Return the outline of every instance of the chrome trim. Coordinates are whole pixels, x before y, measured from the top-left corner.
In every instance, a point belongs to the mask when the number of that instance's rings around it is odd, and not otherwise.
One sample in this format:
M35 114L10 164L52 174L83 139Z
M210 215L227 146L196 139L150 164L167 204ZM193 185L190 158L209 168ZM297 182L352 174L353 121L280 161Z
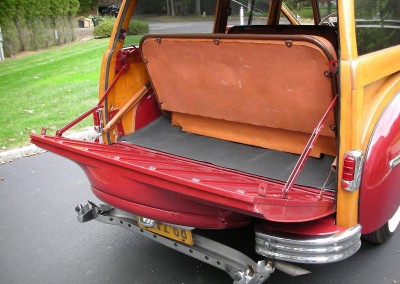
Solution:
M138 217L138 218L137 222L140 227L140 225L147 228L154 228L156 227L158 222L152 219L143 217Z
M343 232L324 236L307 236L293 235L277 236L277 232L264 232L256 231L256 252L268 258L276 259L291 262L313 264L331 263L345 259L357 252L361 245L361 226L357 225Z
M346 181L342 179L342 188L347 191L352 192L353 192L359 189L361 182L361 177L364 158L363 156L363 152L359 150L353 150L346 153L345 156L350 155L354 157L356 165L355 166L354 180L352 181Z
M398 156L389 162L389 166L391 170L392 169L400 164L400 155Z

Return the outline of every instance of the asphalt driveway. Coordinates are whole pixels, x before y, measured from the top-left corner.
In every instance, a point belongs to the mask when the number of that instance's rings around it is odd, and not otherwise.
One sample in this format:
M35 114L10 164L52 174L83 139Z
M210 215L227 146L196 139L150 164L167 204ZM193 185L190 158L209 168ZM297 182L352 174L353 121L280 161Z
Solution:
M232 283L231 279L223 272L118 227L102 224L94 221L82 224L77 222L74 207L79 203L84 203L88 200L97 201L89 190L89 184L82 170L74 163L50 153L21 159L0 166L0 284L39 283L43 284L52 283L200 283ZM309 275L293 278L279 272L273 274L267 283L387 283L391 284L400 283L400 235L398 232L388 243L378 246L363 242L362 248L356 255L344 261L328 265L302 266L314 272Z

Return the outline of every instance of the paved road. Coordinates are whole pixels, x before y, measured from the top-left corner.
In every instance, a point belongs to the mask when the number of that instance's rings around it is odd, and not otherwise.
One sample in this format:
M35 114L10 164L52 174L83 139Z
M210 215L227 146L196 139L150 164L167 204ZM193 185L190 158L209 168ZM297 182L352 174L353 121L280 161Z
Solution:
M161 34L168 33L211 33L213 29L213 22L201 21L195 22L191 21L185 22L165 22L149 21L150 29L150 33L163 33Z
M175 283L179 284L204 283L233 283L225 273L144 238L130 233L121 228L103 224L94 221L83 224L77 223L74 209L75 205L88 200L97 201L90 192L88 183L81 169L72 162L49 153L18 160L0 167L0 284L39 283L43 284L52 283ZM274 273L268 283L391 283L400 283L400 232L386 244L379 246L364 243L360 252L352 258L336 264L306 267L314 272L310 275L294 278L278 272Z

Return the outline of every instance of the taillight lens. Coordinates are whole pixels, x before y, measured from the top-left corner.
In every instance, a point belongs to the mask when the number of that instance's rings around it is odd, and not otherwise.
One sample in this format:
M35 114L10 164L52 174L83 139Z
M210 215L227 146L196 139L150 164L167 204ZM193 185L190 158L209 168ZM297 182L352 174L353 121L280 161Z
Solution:
M342 179L346 181L353 181L354 179L356 163L356 159L353 156L349 155L344 156L343 169Z
M355 151L350 151L345 154L343 161L342 178L342 183L341 181L342 188L349 191L353 191L359 188L360 185L363 156L362 152L358 150L353 150Z
M100 119L99 114L97 111L93 113L94 126L100 126Z
M101 133L102 133L102 108L98 108L94 113L93 111L94 128L96 132Z

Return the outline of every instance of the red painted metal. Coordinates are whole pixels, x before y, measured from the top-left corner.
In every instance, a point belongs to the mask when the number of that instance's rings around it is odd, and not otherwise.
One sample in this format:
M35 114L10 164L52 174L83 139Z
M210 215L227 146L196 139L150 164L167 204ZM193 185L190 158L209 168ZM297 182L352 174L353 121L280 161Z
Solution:
M160 202L156 208L150 205L139 203L122 199L109 194L92 187L93 193L100 199L118 208L138 215L168 223L211 229L222 229L242 227L246 225L250 222L250 217L245 215L226 210L220 209L197 203L197 202L181 197L181 200L177 200L168 195L168 192L161 191L159 192L153 193L151 189L139 188L147 191L145 195L150 194L151 198L155 197L158 201L162 198L166 198L162 201L164 202L168 201L170 206L164 206ZM186 212L189 205L191 212ZM142 196L144 200L147 196Z
M400 165L391 169L389 164L392 160L400 155L400 94L398 94L389 105L383 113L375 129L369 144L365 159L360 191L359 221L362 226L362 233L365 234L375 231L386 223L393 215L400 204Z
M333 108L337 101L338 95L336 95L329 106L327 110L314 130L307 144L295 166L286 183L283 190L282 195L283 199L287 198L289 190L291 189L296 180L305 164L314 145L324 125L323 125L329 113Z
M96 106L91 109L87 111L81 115L77 118L70 122L60 129L56 131L56 136L61 137L62 137L63 133L68 130L86 118L90 115L94 113L98 110L98 106Z
M334 193L326 192L320 197L320 189L305 187L294 185L286 199L281 199L284 183L235 171L132 145L125 143L106 145L55 137L31 135L32 142L39 146L68 158L76 162L83 168L99 198L106 202L130 212L166 222L202 228L224 228L233 227L246 223L251 216L277 222L301 222L318 219L331 214L335 212ZM264 185L265 189L264 196L258 195L260 184Z
M264 222L258 226L257 230L264 232L282 232L296 235L315 236L321 236L334 234L346 231L349 228L336 225L335 215L331 215L320 219L307 222L299 223L292 223L289 227L286 223Z
M117 132L118 132L116 136L121 137L125 135L125 133L121 120L120 120L116 122ZM111 120L119 111L119 109L115 109L113 110L108 112L109 120Z
M137 130L145 126L149 123L157 118L161 115L161 112L155 95L154 92L149 92L140 102L137 109L135 119L135 129Z
M122 49L117 52L115 68L115 72L118 73L128 64L130 64L130 62L139 62L141 61L141 57L140 52L138 48L134 46L129 46L131 47L126 47Z

